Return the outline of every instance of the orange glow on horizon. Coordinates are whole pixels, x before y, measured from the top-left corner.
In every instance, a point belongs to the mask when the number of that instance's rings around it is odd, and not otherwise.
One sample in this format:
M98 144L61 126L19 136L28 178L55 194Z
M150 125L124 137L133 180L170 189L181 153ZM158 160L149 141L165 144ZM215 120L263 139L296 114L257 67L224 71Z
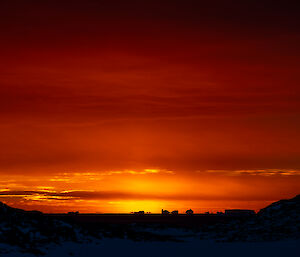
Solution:
M282 197L282 191L288 181L291 191L297 193L300 171L277 170L241 171L209 171L196 172L193 176L178 174L172 171L155 169L145 169L139 171L135 170L86 172L67 172L35 177L23 175L0 175L0 181L6 181L6 187L0 190L0 196L1 200L15 207L31 210L38 209L47 212L64 212L77 210L88 213L129 213L134 211L143 210L147 212L159 213L161 209L176 209L183 213L187 209L192 208L197 212L203 212L208 211L212 212L221 211L228 208L252 208L257 210ZM293 176L294 181L293 185L285 178ZM254 186L248 187L249 180L253 181ZM267 187L268 184L275 186L275 190ZM292 192L285 197L293 197Z

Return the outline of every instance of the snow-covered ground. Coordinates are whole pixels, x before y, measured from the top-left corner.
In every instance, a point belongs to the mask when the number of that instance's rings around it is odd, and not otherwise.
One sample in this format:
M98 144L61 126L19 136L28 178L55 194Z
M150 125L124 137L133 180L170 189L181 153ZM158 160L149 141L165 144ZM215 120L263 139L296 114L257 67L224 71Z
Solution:
M193 256L222 257L261 257L299 257L300 249L300 240L292 240L272 242L257 242L253 243L249 242L217 243L213 241L207 241L194 238L187 241L179 243L175 242L136 242L125 239L105 239L88 243L81 244L77 243L65 243L61 245L52 245L46 250L45 257L68 257L72 256L77 257L86 257L103 256L112 257L116 256L121 257L162 257L166 256L175 257ZM32 257L37 255L22 253L13 251L9 253L2 253L1 256L6 257ZM1 245L2 250L4 245Z
M152 257L177 256L183 257L187 255L195 256L224 257L261 257L300 257L300 194L293 199L279 201L263 209L256 216L245 219L235 219L229 222L189 227L175 227L158 224L130 224L126 225L116 224L110 224L92 227L82 227L75 223L70 223L36 212L28 212L12 208L4 204L0 204L0 256L7 257L31 257L35 256L56 257L65 257L69 256L82 257L106 256L111 257L118 256L127 257Z

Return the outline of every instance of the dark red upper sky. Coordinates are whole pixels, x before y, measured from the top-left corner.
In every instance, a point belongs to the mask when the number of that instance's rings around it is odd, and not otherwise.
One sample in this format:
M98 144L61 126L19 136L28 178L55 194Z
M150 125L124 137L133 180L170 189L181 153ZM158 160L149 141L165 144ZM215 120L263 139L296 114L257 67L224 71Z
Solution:
M299 192L300 149L300 100L300 31L299 4L295 1L170 1L4 1L0 2L0 172L3 191L38 190L38 185L46 187L50 183L56 193L60 195L64 185L52 184L53 178L69 172L73 179L74 173L89 174L94 177L105 172L115 177L112 181L99 182L104 195L130 195L130 200L135 194L138 199L157 199L156 192L131 189L124 184L137 180L132 178L138 172L146 178L136 181L135 186L150 180L154 188L158 180L169 181L169 189L164 190L166 200L176 198L181 199L188 196L175 190L181 180L185 187L195 182L205 183L212 188L195 189L190 199L211 199L232 201L236 192L228 188L248 191L243 196L245 201L258 199L268 201L295 194ZM70 190L92 190L76 182ZM25 206L29 202L41 208L39 199L25 199ZM8 174L22 176L18 181L10 182ZM17 204L11 192L6 200ZM133 207L118 207L115 211L126 210ZM31 182L34 176L40 177L40 182ZM264 185L257 189L255 182ZM144 172L153 168L156 172ZM172 173L172 179L164 178ZM251 206L258 208L264 203ZM209 208L218 208L215 203ZM223 181L223 188L217 186ZM151 205L150 210L157 209Z

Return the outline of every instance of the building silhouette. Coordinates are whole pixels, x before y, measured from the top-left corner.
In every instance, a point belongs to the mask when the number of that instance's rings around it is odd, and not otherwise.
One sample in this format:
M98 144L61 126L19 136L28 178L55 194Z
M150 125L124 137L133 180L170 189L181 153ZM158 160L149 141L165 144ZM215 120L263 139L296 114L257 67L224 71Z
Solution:
M254 210L240 209L227 209L229 210L225 210L225 215L229 216L240 217L246 217L255 215L255 211Z
M143 211L137 211L139 212L134 212L135 215L144 215L146 213Z
M161 213L163 214L161 215L169 215L171 213L167 210L162 209Z
M193 213L194 213L192 209L190 209L186 211L186 214L189 215L193 215Z

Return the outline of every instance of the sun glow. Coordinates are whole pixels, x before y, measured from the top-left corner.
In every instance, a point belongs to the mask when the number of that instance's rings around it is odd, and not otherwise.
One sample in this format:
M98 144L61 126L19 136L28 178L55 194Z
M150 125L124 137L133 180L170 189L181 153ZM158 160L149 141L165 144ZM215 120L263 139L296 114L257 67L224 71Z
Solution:
M147 200L124 200L126 201L118 202L110 202L111 205L113 205L112 209L117 209L121 211L119 212L125 213L129 213L144 210L142 211L154 213L159 213L162 207L167 205L165 201Z

